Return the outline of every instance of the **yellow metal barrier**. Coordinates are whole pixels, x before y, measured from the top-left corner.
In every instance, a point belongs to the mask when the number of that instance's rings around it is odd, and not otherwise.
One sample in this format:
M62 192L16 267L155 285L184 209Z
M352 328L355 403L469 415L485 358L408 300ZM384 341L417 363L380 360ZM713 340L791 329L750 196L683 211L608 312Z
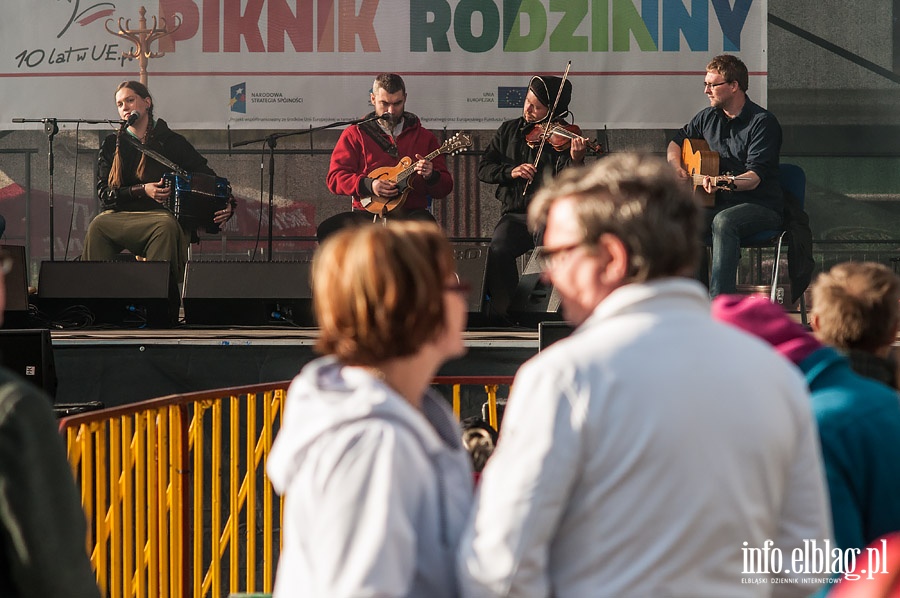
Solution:
M107 598L204 597L220 598L234 592L271 592L281 539L281 502L265 475L265 464L280 422L289 381L179 395L67 417L59 421L88 521L87 546L101 590ZM483 386L487 395L490 425L498 426L496 399L498 385L511 384L512 377L438 377L434 384L453 385L453 410L459 417L462 385Z

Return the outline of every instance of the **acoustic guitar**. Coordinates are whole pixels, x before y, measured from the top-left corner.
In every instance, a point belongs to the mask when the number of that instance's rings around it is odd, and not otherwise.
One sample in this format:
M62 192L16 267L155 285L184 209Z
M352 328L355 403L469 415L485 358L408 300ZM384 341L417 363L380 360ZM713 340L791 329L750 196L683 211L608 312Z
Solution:
M382 167L374 170L368 174L369 178L384 180L394 182L397 186L399 194L392 198L384 198L374 195L360 199L360 203L366 211L375 214L383 215L403 205L412 189L410 177L415 174L414 159L405 156L395 167ZM471 138L464 133L459 132L444 142L441 147L425 156L425 160L431 160L441 154L451 154L456 153L472 145Z
M702 139L684 139L682 146L682 162L685 169L691 177L691 183L695 197L703 207L712 207L715 203L715 193L707 193L703 187L704 178L708 176L712 179L714 187L731 188L735 181L744 179L734 175L719 175L719 154L711 150L707 142Z

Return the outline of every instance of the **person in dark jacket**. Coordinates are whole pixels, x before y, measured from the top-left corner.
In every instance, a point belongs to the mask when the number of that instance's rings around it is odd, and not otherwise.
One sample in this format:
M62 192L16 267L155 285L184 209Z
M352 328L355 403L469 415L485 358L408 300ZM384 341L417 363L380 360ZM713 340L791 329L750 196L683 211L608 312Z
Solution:
M517 258L541 243L541 231L531 234L527 227L527 207L532 197L545 180L574 164L583 165L586 149L585 141L580 138L573 139L568 151L557 151L547 142L542 148L530 146L525 139L536 127L560 120L567 116L572 93L572 83L555 76L535 76L530 80L521 117L504 122L497 130L479 163L478 177L482 182L497 185L495 195L502 205L500 218L492 234L486 277L486 291L490 298L490 309L493 316L505 317L518 282Z
M115 100L120 117L131 124L106 137L99 152L99 169L96 187L103 211L93 219L86 234L82 259L96 261L110 260L125 249L150 261L169 261L174 282L180 281L183 277L191 231L184 231L167 206L172 189L163 176L171 172L170 168L139 151L126 137L138 141L188 172L216 176L204 157L181 135L170 130L165 120L154 117L154 102L146 86L136 81L124 81L116 88ZM233 198L214 217L215 225L221 225L233 216L235 204Z
M11 598L39 597L48 598L100 598L86 547L87 529L86 520L48 397L5 367L0 367L0 596ZM11 264L11 259L0 250L0 262L4 266L0 274L0 324L5 306L5 288L3 278Z

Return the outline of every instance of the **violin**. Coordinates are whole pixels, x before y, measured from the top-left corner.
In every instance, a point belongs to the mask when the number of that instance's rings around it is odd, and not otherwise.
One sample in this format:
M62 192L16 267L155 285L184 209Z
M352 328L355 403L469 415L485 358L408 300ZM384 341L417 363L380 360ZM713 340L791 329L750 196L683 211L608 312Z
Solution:
M598 154L602 154L603 150L600 144L592 141L582 135L582 131L578 125L560 122L546 124L540 123L535 124L525 137L527 144L533 148L538 147L543 140L550 144L556 151L565 151L569 149L572 140L577 138L584 140L586 147Z

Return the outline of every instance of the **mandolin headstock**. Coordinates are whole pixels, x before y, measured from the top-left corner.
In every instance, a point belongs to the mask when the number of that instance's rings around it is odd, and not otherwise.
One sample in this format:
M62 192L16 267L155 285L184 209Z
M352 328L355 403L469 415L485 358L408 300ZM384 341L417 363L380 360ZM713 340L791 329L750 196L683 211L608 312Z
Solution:
M439 151L445 154L454 154L458 153L464 149L472 146L472 141L470 136L463 132L459 132L444 142Z

